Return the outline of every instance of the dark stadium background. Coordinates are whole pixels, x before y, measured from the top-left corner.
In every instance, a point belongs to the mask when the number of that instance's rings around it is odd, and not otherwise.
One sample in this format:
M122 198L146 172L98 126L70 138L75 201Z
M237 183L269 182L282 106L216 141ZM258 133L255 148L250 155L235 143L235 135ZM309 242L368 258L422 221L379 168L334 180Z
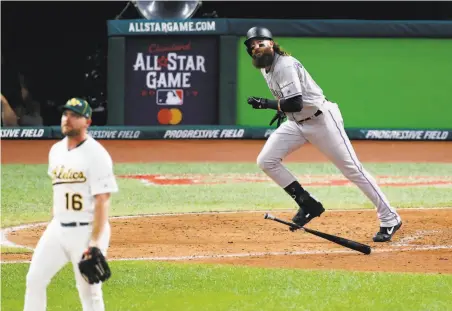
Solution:
M44 117L44 126L59 120L59 114L55 107L62 104L67 99L73 96L82 96L92 98L92 104L96 107L105 100L106 50L107 44L106 21L115 18L124 8L128 2L123 1L43 2L20 2L1 2L1 13L2 93L8 93L12 101L11 106L19 105L20 99L16 76L20 71L25 78L26 84L34 99L40 102L41 112ZM193 18L204 18L215 11L218 18L256 18L327 19L396 20L452 20L452 2L420 2L396 1L376 2L367 1L359 2L319 1L315 2L297 1L286 2L276 1L226 2L211 1L203 3ZM134 7L130 6L122 16L123 19L140 18ZM95 124L101 125L105 123L105 113L99 113L95 119Z

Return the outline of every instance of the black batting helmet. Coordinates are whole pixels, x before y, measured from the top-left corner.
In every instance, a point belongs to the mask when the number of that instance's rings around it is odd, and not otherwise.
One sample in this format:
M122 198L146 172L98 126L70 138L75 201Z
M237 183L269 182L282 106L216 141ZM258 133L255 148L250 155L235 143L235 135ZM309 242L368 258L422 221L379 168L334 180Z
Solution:
M249 40L256 39L273 40L271 32L266 28L260 27L254 27L250 29L249 29L246 36L247 39L245 40L244 44L248 47Z

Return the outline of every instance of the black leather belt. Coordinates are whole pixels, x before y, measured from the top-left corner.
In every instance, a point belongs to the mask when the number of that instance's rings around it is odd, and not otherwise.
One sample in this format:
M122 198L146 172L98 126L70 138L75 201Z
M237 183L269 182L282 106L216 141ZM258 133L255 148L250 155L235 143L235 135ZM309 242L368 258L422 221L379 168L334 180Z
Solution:
M314 117L316 117L322 114L323 112L321 110L317 110L317 112L312 116L308 118L298 121L296 122L299 123L304 122L310 120Z
M72 227L83 226L87 226L91 224L90 222L72 222L70 223L61 223L61 226L66 227Z

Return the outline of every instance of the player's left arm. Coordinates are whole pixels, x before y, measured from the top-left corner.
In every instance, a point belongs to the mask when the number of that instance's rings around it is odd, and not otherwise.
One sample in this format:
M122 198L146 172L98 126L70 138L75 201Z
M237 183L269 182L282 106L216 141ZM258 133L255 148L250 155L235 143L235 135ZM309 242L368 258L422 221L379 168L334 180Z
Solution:
M280 90L282 94L281 98L276 100L257 97L252 97L248 98L248 103L255 109L272 109L284 112L297 112L301 111L303 107L302 90L298 69L298 62L281 69L277 78L279 82Z
M95 205L93 227L91 238L89 246L95 246L97 247L99 239L103 232L108 221L108 213L110 205L110 201L111 193L118 191L118 188L113 170L113 164L111 158L107 152L103 150L105 152L98 152L95 157L95 160L92 162L90 178L91 176L91 186L90 184L91 193L95 199Z
M98 247L98 242L108 220L108 212L110 204L110 193L104 193L95 195L95 208L94 213L93 228L89 244L89 248L93 246Z

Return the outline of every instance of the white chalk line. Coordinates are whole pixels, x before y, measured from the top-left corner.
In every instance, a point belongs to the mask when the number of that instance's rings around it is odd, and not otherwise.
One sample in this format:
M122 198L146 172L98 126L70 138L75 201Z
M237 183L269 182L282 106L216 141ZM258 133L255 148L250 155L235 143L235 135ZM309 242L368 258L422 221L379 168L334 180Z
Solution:
M177 261L200 260L213 259L236 258L252 257L275 256L289 256L312 255L346 254L359 254L355 251L349 250L332 250L328 251L322 250L309 250L305 251L301 250L302 251L282 252L265 252L247 253L225 254L200 255L186 256L162 257L145 257L123 258L112 258L107 261ZM385 253L405 251L419 251L445 249L452 249L452 245L426 245L424 246L417 246L401 249L390 248L374 249L373 248L372 253ZM11 264L30 263L29 259L21 261L14 261L0 262L2 264Z
M34 248L28 246L17 244L7 239L8 234L13 231L18 231L27 229L32 228L44 226L48 224L47 222L40 222L42 223L26 224L20 225L3 229L1 231L1 246L7 247L24 248L30 250L34 250Z
M174 216L197 215L229 214L246 213L264 213L268 211L245 210L241 211L237 210L235 211L217 211L195 212L171 213L140 214L133 215L115 216L110 217L113 219L129 219L151 217L169 217ZM12 242L7 239L8 234L13 231L18 231L31 228L37 227L44 226L48 224L48 222L42 222L38 223L26 224L5 228L1 230L1 238L0 245L5 246L23 248L33 250L33 248L26 246L20 245ZM426 208L421 207L417 208L398 208L398 210L447 210L452 209L452 207L432 208ZM373 210L371 209L364 209L342 210L339 209L335 210L328 210L328 212L368 212ZM272 212L294 212L294 209L286 210L280 209L282 210L272 210Z
M223 258L234 258L243 257L266 256L289 255L306 255L323 254L346 253L353 253L354 251L341 250L335 251L317 251L311 250L307 251L286 252L247 253L239 254L210 255L167 257L144 257L130 258L110 259L114 261L153 260L158 261L160 260L171 261L204 259ZM198 212L174 213L145 214L118 216L112 216L111 219L128 219L150 217L179 216L192 215L228 214L247 213L264 213L264 211L247 210L243 211L220 211ZM1 230L1 246L19 248L23 248L34 251L34 248L28 246L17 244L7 239L8 234L13 231L18 231L47 225L49 222L40 222L42 223L25 224L6 228ZM398 242L391 245L395 247L407 247L412 246L408 243L420 238L429 233L435 233L440 231L434 230L428 231L417 231L414 235L403 238ZM445 249L451 249L452 245L432 245L430 246L422 246L405 249L402 251ZM447 210L452 208L446 207L444 208L400 208L397 210ZM331 210L328 212L362 212L371 211L371 209L358 209L354 210ZM402 249L378 249L371 252L386 252L401 251ZM19 263L28 263L31 261L0 261L0 264ZM293 210L275 210L272 212L293 212Z
M422 238L427 235L442 232L439 230L418 230L420 231L416 231L413 235L404 237L397 242L392 245L394 246L409 246L412 241L418 240Z

